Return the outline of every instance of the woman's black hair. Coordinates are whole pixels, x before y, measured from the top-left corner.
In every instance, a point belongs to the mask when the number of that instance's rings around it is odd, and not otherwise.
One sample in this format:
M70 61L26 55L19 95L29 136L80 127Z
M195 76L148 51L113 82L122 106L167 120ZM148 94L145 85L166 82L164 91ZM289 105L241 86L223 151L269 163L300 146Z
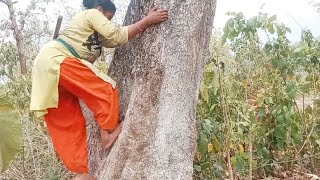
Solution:
M83 0L83 6L88 9L98 8L96 7L100 6L106 11L110 11L115 13L116 12L116 8L114 3L109 0Z

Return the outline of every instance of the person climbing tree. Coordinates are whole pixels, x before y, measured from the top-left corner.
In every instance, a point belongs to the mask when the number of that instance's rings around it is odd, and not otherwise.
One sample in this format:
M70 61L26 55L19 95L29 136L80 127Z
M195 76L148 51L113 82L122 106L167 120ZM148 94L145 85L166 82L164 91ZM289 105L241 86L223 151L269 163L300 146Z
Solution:
M168 11L156 7L152 8L146 17L139 21L129 26L120 26L116 25L110 21L116 12L116 6L109 0L83 0L83 4L86 9L78 14L72 19L63 32L59 34L58 38L47 43L42 47L35 60L32 71L32 88L30 109L36 112L38 117L44 117L55 148L58 154L68 169L76 174L75 179L80 180L87 180L96 179L88 171L88 149L86 139L86 123L81 111L78 98L82 99L85 103L94 113L95 118L100 128L102 146L106 149L110 148L119 135L121 128L119 117L119 93L116 87L116 82L106 75L100 72L92 65L101 53L102 47L114 47L121 44L125 44L131 39L148 27L168 20Z

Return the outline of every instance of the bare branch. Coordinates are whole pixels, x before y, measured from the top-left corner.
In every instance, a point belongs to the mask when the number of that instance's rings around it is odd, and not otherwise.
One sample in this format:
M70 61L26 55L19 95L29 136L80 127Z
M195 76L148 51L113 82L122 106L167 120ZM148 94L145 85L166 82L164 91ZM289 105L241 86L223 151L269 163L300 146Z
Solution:
M21 28L19 28L17 21L16 14L15 10L13 6L17 1L7 0L0 0L0 2L4 3L7 5L9 12L9 18L11 22L12 26L13 34L14 38L15 38L18 51L20 64L21 71L24 75L27 72L25 55L23 51L22 45L23 39L21 32Z
M8 5L8 2L5 0L0 0L0 2L5 4Z

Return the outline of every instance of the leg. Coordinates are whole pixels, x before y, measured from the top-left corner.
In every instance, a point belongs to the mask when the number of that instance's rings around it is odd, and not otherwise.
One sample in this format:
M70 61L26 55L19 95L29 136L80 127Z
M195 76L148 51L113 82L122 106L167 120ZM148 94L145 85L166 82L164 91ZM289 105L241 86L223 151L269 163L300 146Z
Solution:
M101 129L112 131L118 126L119 122L119 97L118 90L113 88L111 85L95 75L93 71L87 67L78 60L74 58L66 58L60 67L60 77L59 84L76 96L83 100L88 107L94 112L95 119L96 119Z
M88 152L86 138L86 127L85 120L82 114L78 98L69 92L63 87L59 86L59 101L58 108L52 108L48 109L48 114L45 115L45 120L56 150L61 159L69 170L73 172L80 173L88 173Z
M85 103L94 113L95 118L100 126L101 132L101 141L104 148L109 148L116 139L121 130L121 126L119 126L119 95L118 90L113 88L111 85L95 75L93 71L87 67L78 60L74 58L66 58L60 67L60 77L59 84L62 86L74 95L82 99Z

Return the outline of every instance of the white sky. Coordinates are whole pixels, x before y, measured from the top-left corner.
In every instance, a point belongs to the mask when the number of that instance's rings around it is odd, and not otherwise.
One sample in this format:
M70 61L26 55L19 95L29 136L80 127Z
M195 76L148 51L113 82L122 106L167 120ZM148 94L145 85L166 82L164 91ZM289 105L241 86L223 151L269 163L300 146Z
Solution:
M262 11L267 13L271 15L277 14L279 21L283 22L292 29L292 34L288 36L290 40L295 41L300 40L300 33L302 28L306 28L310 29L315 36L318 37L320 36L320 27L319 23L320 21L320 14L317 13L315 9L310 3L311 0L218 0L216 16L214 26L215 24L215 28L223 28L228 16L225 15L227 11L243 12L247 18L257 15L260 10L261 12L261 6L264 4Z
M243 12L247 18L257 15L260 10L261 12L261 6L264 4L262 11L270 14L271 15L278 14L278 20L283 22L292 29L292 34L288 36L291 41L297 41L300 37L300 33L302 28L307 28L311 30L316 37L320 37L320 26L318 25L320 21L320 14L317 13L314 7L310 3L311 0L218 0L217 8L214 25L215 29L222 29L224 26L224 24L229 17L225 15L228 11ZM118 22L122 18L124 17L124 9L128 4L129 0L114 0L119 10L117 13L118 18L116 18ZM78 8L82 2L82 0L73 0L67 1L68 5L72 5ZM6 10L4 6L0 6L0 20L5 16ZM17 5L23 7L30 0L20 0ZM54 17L56 16L56 12L51 12ZM50 13L50 9L46 12Z

